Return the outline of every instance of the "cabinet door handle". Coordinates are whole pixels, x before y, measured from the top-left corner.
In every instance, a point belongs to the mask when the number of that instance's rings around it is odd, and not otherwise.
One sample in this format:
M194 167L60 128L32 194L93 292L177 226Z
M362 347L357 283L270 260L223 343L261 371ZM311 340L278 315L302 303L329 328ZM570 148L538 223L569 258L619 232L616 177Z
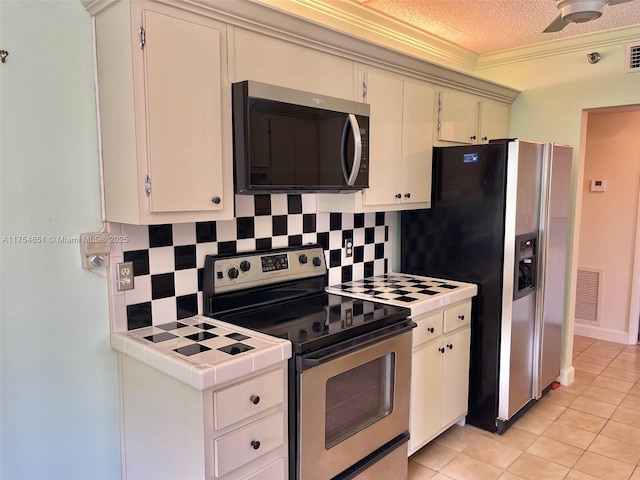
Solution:
M406 197L404 198L410 198L411 196L411 194L410 193L406 193L404 196Z
M395 195L395 198L399 199L403 197L402 196L401 193L399 193Z
M465 315L459 315L458 318L462 321L464 321L465 317Z
M482 136L482 141L487 141L488 139L487 135L486 137L485 135L483 138Z
M212 203L216 204L220 204L221 200L222 199L218 196L215 196L211 199Z
M428 327L427 330L430 333L434 333L435 330L434 327Z
M256 395L252 395L250 398L250 402L254 405L255 405L259 404L260 400L260 396Z
M439 353L444 353L445 351L446 350L442 347L441 346L438 350L441 352Z
M471 140L475 140L476 139L476 135L474 135L470 137Z
M453 344L447 344L447 348L451 350L453 349Z
M251 446L254 450L258 450L259 449L261 445L260 441L256 440L252 440L254 441L251 441Z

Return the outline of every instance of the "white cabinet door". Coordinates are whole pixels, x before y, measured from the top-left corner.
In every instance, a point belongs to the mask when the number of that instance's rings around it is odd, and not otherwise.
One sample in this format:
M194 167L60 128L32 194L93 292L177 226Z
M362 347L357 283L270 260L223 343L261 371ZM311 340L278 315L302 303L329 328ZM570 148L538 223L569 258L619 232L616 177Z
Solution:
M175 17L146 10L143 14L146 42L144 49L148 154L148 168L151 188L149 196L150 212L173 212L219 210L223 208L221 124L221 93L222 83L220 61L220 32L216 29L192 23Z
M487 101L481 101L479 106L480 110L479 129L480 127L479 137L480 143L488 143L489 140L503 138L507 138L509 133L509 115L510 109L508 105L495 103Z
M432 134L433 126L434 90L428 84L409 81L404 81L402 136L402 163L401 202L406 203L431 202L432 152L433 142Z
M401 77L393 73L373 68L368 68L365 75L367 88L365 101L370 104L369 163L369 188L363 192L363 204L368 205L383 205L399 203L401 198L401 177L403 113L403 97L404 83Z
M396 74L368 67L365 74L367 91L365 101L370 104L370 147L369 188L363 193L363 204L368 205L391 205L401 203L412 203L429 202L431 194L431 174L434 90L427 83L410 81Z
M251 80L350 100L354 99L354 65L353 61L314 49L239 28L234 27L230 34L233 40L230 56L232 63L233 82Z
M441 91L440 96L439 127L438 132L438 139L441 141L453 142L463 144L471 144L476 143L477 135L477 98L472 95L464 93L451 91Z
M356 91L361 90L363 80L366 87L366 95L357 99L370 104L369 162L369 188L352 195L317 195L317 211L329 211L364 212L385 210L389 211L430 207L433 136L433 117L435 92L430 84L411 79L386 70L356 65Z
M441 420L442 400L443 364L442 343L437 341L415 349L412 355L411 391L410 404L410 430L409 453L413 453L440 430L442 424Z
M446 425L455 421L466 413L468 408L468 390L469 368L470 346L470 328L467 327L457 332L443 338L443 347L445 351L443 357L443 361L442 412L442 425Z
M121 1L99 11L95 17L95 40L105 212L107 221L134 224L156 224L233 219L231 93L227 78L226 34L223 25L211 19L162 4Z

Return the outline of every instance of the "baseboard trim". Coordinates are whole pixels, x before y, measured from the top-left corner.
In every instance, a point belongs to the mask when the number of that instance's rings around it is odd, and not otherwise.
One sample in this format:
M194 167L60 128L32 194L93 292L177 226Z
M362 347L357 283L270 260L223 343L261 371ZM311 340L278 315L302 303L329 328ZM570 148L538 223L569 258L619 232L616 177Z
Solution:
M629 345L629 340L628 333L623 331L612 330L594 326L580 324L576 322L574 325L574 335L578 335L596 339L609 341Z
M573 366L566 369L561 369L560 374L557 379L557 380L561 385L566 386L572 384L575 378L575 370Z

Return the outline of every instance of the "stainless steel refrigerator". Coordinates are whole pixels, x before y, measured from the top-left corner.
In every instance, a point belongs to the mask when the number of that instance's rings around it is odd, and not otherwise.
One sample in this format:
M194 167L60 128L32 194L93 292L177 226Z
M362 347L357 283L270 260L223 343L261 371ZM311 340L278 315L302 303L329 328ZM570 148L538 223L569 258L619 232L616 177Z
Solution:
M501 433L546 391L560 373L562 330L566 297L565 288L572 151L571 147L514 140L503 140L481 145L433 148L432 209L405 211L401 213L401 272L477 283L479 293L473 300L468 423L486 430Z

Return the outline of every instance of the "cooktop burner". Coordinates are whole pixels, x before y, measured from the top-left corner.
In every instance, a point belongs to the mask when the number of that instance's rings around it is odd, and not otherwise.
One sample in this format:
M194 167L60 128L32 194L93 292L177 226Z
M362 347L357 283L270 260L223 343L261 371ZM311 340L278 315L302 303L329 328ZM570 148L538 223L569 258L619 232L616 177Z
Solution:
M411 312L406 308L338 295L324 292L327 277L323 251L318 245L266 252L206 257L203 288L204 310L206 315L235 325L290 340L295 354L311 351L362 335L405 319Z
M331 294L321 293L298 300L294 300L232 313L215 315L217 319L246 328L289 340L292 342L294 353L302 353L315 350L348 339L358 336L397 322L407 317L409 312L404 308Z

